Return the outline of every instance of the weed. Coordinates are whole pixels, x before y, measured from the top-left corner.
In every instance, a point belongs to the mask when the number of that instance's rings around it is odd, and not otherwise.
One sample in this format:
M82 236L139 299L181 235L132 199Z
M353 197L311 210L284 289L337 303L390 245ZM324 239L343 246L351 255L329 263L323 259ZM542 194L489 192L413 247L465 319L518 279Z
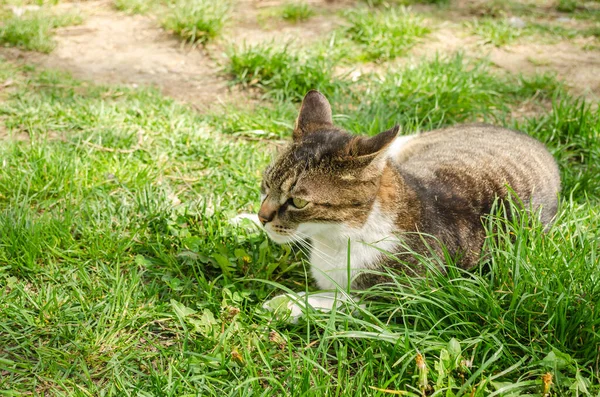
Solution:
M290 2L281 7L280 14L281 18L287 21L293 22L295 23L307 20L316 13L314 11L307 3L301 2Z
M231 48L229 52L229 63L226 70L234 79L236 83L249 87L260 87L268 96L281 100L290 100L299 101L309 89L318 89L330 95L345 89L348 85L347 81L333 76L334 61L325 54L313 54L309 52L302 53L295 51L289 46L278 46L274 44L261 45Z
M593 34L586 29L581 29L569 28L561 26L556 24L542 23L531 23L531 35L536 35L539 37L557 38L564 39L572 39L578 36L589 36Z
M114 5L116 9L125 12L129 14L145 14L149 12L153 7L157 5L157 1L151 0L152 1L142 0L114 0Z
M449 3L449 0L361 0L371 7L388 7L392 5L401 5L422 4L434 4L443 5Z
M4 21L4 24L0 28L0 43L25 49L49 53L54 49L55 44L52 38L52 30L59 27L81 24L84 18L78 13L54 14L44 9L39 11L27 12L21 16L13 15Z
M230 4L226 1L194 0L178 0L169 5L167 13L162 22L164 28L173 32L188 42L204 44L217 37L220 33L226 21Z
M467 9L468 13L479 18L499 18L504 17L511 12L515 12L513 3L507 1L497 0L493 0L480 3L474 3L468 6ZM523 7L528 7L524 3Z
M533 36L547 40L564 39L572 39L581 36L583 37L596 36L597 32L595 28L580 28L582 29L564 27L560 25L552 23L529 22L523 27L516 27L511 24L509 20L481 19L467 24L474 33L482 38L487 42L497 46L501 46L512 43L520 38Z
M339 122L352 131L373 134L388 129L395 123L401 125L403 131L407 133L417 130L426 130L468 121L479 121L502 122L510 110L510 105L530 98L535 95L538 99L551 98L560 86L554 77L550 76L517 79L513 77L491 73L488 62L467 60L459 55L449 58L438 58L404 69L392 70L385 74L365 81L367 88L364 93L358 93L348 108L337 108Z
M356 10L345 13L350 25L345 31L346 35L360 46L361 54L358 58L363 60L370 61L376 60L380 61L392 59L403 54L409 49L416 44L417 40L430 32L429 28L425 26L423 19L410 13L404 8L388 8L384 10Z
M600 38L600 25L596 25L595 27L591 27L585 30L584 32L584 36L589 36L593 37Z
M473 33L483 38L485 42L490 43L496 46L502 46L510 43L528 33L524 28L518 28L512 25L505 19L500 20L490 19L482 19L480 20L474 20L468 24Z
M563 12L572 12L576 10L578 1L576 0L559 0L557 5L556 7L558 11Z

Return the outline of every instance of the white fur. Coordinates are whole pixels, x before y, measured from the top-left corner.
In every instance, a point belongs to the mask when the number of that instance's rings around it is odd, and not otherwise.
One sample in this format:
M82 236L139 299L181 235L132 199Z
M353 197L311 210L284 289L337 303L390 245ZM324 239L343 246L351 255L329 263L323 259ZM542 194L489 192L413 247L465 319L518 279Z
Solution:
M311 272L316 281L319 288L325 290L340 288L346 289L348 285L348 273L352 279L365 269L373 268L382 255L382 251L392 251L399 241L392 235L395 230L394 217L387 214L382 213L379 203L375 202L368 218L364 225L359 228L354 228L344 224L331 225L323 224L302 224L298 229L302 234L310 236L312 241L312 247L310 256ZM348 260L348 247L350 251L350 260Z
M395 227L395 218L393 214L382 213L379 203L376 201L367 220L361 228L353 228L343 224L303 224L299 226L298 230L302 236L310 236L313 244L310 257L312 275L321 289L348 288L348 273L351 280L362 271L373 267L380 259L383 251L392 251L399 241L393 234ZM408 142L418 135L398 136L386 150L386 158L397 158ZM350 248L350 260L348 260L348 248Z
M348 274L351 280L365 269L373 268L382 255L382 251L392 251L398 241L393 235L395 228L395 218L393 214L383 214L377 201L373 206L371 213L363 226L359 228L354 228L344 224L323 224L309 223L301 224L298 228L298 233L291 232L287 235L281 235L270 228L268 223L265 228L271 238L278 243L285 243L307 238L312 239L312 246L310 256L311 272L316 281L319 288L327 290L338 288L348 288ZM398 136L386 151L386 158L397 158L409 141L417 135ZM350 247L350 261L347 255Z
M397 136L387 149L386 154L388 158L397 158L402 150L403 150L408 142L418 135L414 134L413 135L403 136Z
M255 213L242 213L229 220L229 222L233 225L238 226L242 225L242 224L244 220L248 220L253 224L259 227L263 227L259 220L258 215Z
M272 223L267 223L264 227L264 229L267 233L270 238L276 243L281 244L290 243L299 240L295 235L293 230L286 234L282 234L274 230L273 229Z
M311 272L316 281L319 288L325 290L340 289L345 290L348 285L348 274L351 280L363 270L373 268L381 258L383 251L393 252L399 240L392 234L395 230L395 215L382 213L380 204L376 201L366 222L362 227L356 228L343 224L323 224L309 223L301 224L298 228L298 232L285 235L278 234L267 224L265 228L271 239L279 243L285 243L304 239L308 237L313 241L310 256ZM342 302L352 298L345 295L337 296L332 293L321 293L308 296L307 301L299 300L305 294L301 292L297 297L287 294L288 299L284 303L290 311L290 320L295 323L305 310L305 303L318 310L329 312L335 306L339 306ZM416 135L396 137L386 151L386 158L397 159L409 141L413 139ZM249 219L261 227L256 216L252 217L243 214L233 219L238 223L243 219ZM271 303L283 296L278 296L266 302L263 306L272 310ZM348 247L351 253L348 259Z
M286 310L289 317L287 318L288 322L295 323L301 318L306 311L307 305L316 311L329 312L335 307L340 309L343 303L348 303L351 305L356 305L352 297L342 292L323 292L313 293L299 292L292 294L287 294L279 295L263 303L263 308L276 312L282 309Z

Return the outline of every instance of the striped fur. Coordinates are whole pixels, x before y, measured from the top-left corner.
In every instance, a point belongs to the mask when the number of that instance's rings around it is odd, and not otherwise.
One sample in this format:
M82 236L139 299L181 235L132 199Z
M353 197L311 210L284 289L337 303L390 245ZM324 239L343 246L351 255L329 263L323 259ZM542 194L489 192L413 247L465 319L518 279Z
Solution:
M313 90L305 97L291 143L265 172L261 189L264 196L259 216L271 238L279 243L312 240L311 257L312 273L319 287L326 289L347 285L349 275L355 288L364 288L386 280L361 272L365 269L378 270L385 264L417 275L423 271L408 250L427 255L431 249L441 252L443 246L467 269L478 263L485 237L482 217L489 214L496 199L506 198L511 188L529 209L539 210L542 223L548 225L556 214L560 184L558 168L552 156L541 143L521 132L484 124L463 125L432 131L409 137L397 137L398 129L394 128L370 138L351 135L333 125L329 104L323 95ZM398 261L382 254L381 249L397 255ZM302 209L293 204L295 199L300 203L308 202Z

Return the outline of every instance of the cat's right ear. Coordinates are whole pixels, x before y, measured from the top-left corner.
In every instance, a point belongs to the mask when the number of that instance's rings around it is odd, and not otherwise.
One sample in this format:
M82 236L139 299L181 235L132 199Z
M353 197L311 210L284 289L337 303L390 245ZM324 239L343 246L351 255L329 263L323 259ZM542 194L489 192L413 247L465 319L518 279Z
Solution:
M293 133L293 141L299 141L305 136L315 131L324 127L328 127L333 125L331 106L325 96L318 91L312 90L307 93L302 102L300 110Z

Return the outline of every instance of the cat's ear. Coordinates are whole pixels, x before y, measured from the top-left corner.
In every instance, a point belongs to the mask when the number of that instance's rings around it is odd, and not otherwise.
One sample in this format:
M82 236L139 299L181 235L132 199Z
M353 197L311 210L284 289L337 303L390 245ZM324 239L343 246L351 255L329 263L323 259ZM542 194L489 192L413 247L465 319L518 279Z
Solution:
M293 140L296 141L300 140L305 136L318 129L325 127L332 126L333 124L331 107L325 96L318 91L312 90L307 93L302 102L302 103L293 133Z
M351 140L347 148L347 155L358 160L363 159L369 162L379 156L394 140L398 134L400 127L397 125L392 128L369 138L361 137L356 137L355 139Z

